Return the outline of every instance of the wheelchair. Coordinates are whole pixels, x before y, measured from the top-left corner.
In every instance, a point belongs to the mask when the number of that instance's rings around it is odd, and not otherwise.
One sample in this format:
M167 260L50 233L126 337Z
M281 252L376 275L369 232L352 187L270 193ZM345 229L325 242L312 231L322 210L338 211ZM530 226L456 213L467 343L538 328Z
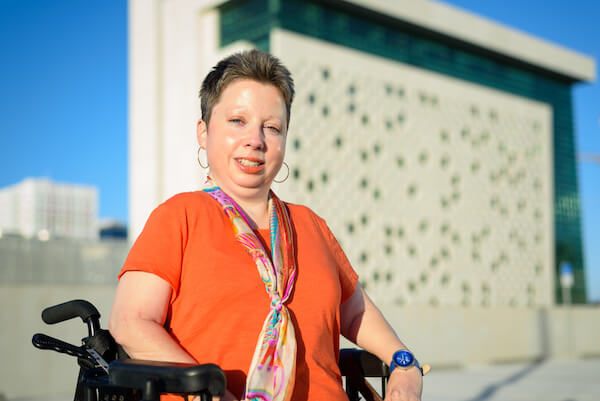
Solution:
M84 300L73 300L46 308L42 313L42 320L47 324L55 324L78 317L87 325L88 336L82 339L82 346L76 346L40 333L33 335L32 342L37 349L52 350L76 357L80 367L73 401L160 401L160 394L169 393L178 394L189 400L191 396L198 396L201 401L211 401L213 396L223 396L226 388L226 378L224 372L217 365L211 364L200 365L139 360L129 358L125 351L116 343L108 331L100 327L100 314L94 305ZM362 350L354 349L341 349L339 364L341 373L345 380L345 389L350 401L382 401L382 397L366 378L381 378L381 394L385 394L385 389L390 372L388 367L374 355Z

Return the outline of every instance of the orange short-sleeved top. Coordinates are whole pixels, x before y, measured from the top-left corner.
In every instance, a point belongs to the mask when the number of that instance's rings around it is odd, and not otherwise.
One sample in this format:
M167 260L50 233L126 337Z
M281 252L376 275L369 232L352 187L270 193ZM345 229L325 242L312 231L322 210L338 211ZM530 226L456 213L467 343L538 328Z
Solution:
M165 327L175 340L200 363L216 363L226 372L228 389L237 397L241 397L259 333L269 310L269 298L259 277L254 261L234 238L230 223L219 204L203 191L178 194L155 208L129 254L120 275L128 271L143 271L156 274L170 284L172 291ZM358 278L341 248L324 221L307 207L287 203L294 231L297 259L297 277L293 293L287 304L296 330L297 350L296 375L293 400L346 400L338 367L340 322L340 305L353 294ZM269 230L257 230L264 244L269 244Z

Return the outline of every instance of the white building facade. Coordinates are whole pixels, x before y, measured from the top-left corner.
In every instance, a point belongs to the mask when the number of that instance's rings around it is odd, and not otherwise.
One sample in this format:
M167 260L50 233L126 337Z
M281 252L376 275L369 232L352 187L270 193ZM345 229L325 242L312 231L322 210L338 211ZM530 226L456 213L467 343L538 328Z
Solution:
M63 238L93 240L98 238L97 222L98 218L98 190L92 186L61 183L57 183L45 178L28 178L18 183L0 190L0 229L5 234L17 234L28 238L37 237L42 240L53 238Z
M293 107L286 156L291 178L274 188L284 200L308 205L326 219L373 298L398 305L487 306L503 305L533 307L556 303L556 265L565 257L575 260L578 292L584 290L570 92L572 83L594 79L594 60L440 3L423 0L395 2L373 0L333 1L274 1L130 0L130 235L135 239L152 209L177 192L198 189L206 173L197 165L195 127L201 112L197 95L203 77L220 58L237 50L259 47L281 58L295 79L297 94Z

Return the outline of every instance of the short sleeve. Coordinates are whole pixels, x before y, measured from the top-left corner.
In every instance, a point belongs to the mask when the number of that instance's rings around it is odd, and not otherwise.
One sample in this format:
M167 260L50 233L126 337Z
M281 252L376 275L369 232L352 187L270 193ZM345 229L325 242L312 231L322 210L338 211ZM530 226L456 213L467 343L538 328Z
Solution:
M318 218L319 224L324 233L330 250L335 260L338 271L341 289L342 290L341 303L343 303L354 294L358 280L358 275L352 267L345 253L342 249L337 240L323 219Z
M152 212L139 236L133 245L119 274L119 279L126 271L141 271L155 274L169 283L172 289L172 297L178 293L182 267L183 256L187 240L186 210L179 202L167 201L159 206Z

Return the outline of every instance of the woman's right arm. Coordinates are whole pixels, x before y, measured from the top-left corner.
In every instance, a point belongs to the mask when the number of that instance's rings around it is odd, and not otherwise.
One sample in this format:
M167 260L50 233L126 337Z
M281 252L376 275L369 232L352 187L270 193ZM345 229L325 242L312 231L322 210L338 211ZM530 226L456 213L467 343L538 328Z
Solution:
M183 350L164 328L171 292L171 288L168 282L154 274L140 271L128 271L120 278L109 322L109 329L116 342L120 344L132 358L149 360L193 363L197 363L187 352Z
M121 276L117 289L115 299L109 321L109 330L116 342L120 344L132 358L159 361L197 363L187 352L180 347L164 328L171 291L171 287L166 281L154 274L140 271L128 271ZM228 391L221 401L234 401L235 397ZM198 396L193 399L198 401ZM214 401L219 400L215 396Z

